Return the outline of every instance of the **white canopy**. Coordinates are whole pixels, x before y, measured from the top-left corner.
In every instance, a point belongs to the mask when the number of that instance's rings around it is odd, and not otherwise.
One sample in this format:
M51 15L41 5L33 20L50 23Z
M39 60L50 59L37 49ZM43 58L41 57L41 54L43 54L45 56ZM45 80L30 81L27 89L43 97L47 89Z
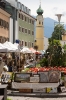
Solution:
M32 52L29 48L25 47L22 47L24 48L20 51L23 53L32 53Z
M0 52L7 52L8 51L6 47L2 44L0 42Z
M10 42L6 41L3 45L7 48L9 52L14 52L18 50L18 49L15 45Z

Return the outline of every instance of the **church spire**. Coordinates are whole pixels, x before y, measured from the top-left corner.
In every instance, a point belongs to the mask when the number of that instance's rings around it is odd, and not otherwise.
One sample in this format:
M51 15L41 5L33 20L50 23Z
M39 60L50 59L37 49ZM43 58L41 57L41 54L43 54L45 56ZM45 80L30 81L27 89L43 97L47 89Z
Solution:
M43 13L43 11L41 7L41 0L40 0L40 4L38 10L37 8L37 13L38 15L42 15Z
M40 8L41 6L41 0L40 1Z

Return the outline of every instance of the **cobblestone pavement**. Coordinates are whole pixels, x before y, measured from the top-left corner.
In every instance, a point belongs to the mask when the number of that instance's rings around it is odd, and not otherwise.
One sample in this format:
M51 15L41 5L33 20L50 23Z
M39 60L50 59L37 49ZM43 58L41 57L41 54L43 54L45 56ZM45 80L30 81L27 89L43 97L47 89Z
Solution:
M30 97L24 97L12 96L8 96L8 98L10 98L12 100L66 100L66 97L58 98L42 98Z

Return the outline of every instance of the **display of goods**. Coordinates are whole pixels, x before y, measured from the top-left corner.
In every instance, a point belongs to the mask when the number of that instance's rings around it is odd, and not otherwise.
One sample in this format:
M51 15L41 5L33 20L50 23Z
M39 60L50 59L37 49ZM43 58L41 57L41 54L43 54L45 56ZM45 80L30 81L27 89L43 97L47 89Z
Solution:
M49 82L53 82L51 83L55 82L59 82L59 78L60 74L59 71L49 71Z
M33 76L35 77L30 77L30 82L34 83L38 83L39 81L39 76Z
M17 82L30 82L30 79L31 73L15 73L14 77L14 81Z
M12 73L10 72L3 72L1 78L1 83L10 83L12 78Z
M41 72L39 70L38 74L40 74L39 82L45 83L49 81L48 72L49 71Z
M61 92L66 92L66 90L65 86L61 86L63 87L59 87L61 88Z
M51 88L46 88L46 92L49 93L57 93L57 88L55 87Z

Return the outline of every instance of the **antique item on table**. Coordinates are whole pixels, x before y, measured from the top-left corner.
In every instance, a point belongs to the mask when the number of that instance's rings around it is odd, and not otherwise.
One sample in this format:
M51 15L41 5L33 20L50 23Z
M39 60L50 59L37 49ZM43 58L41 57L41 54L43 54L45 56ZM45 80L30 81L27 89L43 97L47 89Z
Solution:
M59 73L59 71L55 71L51 70L53 71L49 71L49 82L56 83L54 82L59 82L60 71Z
M5 72L3 73L2 74L1 79L1 83L10 83L11 81L12 75L13 74L9 72Z
M31 73L15 73L14 80L16 82L30 82L30 79Z
M39 82L42 83L47 83L49 81L48 72L49 71L45 71L43 72L39 71L38 74L40 74Z
M39 83L39 76L33 76L35 77L30 77L30 82L35 83Z

